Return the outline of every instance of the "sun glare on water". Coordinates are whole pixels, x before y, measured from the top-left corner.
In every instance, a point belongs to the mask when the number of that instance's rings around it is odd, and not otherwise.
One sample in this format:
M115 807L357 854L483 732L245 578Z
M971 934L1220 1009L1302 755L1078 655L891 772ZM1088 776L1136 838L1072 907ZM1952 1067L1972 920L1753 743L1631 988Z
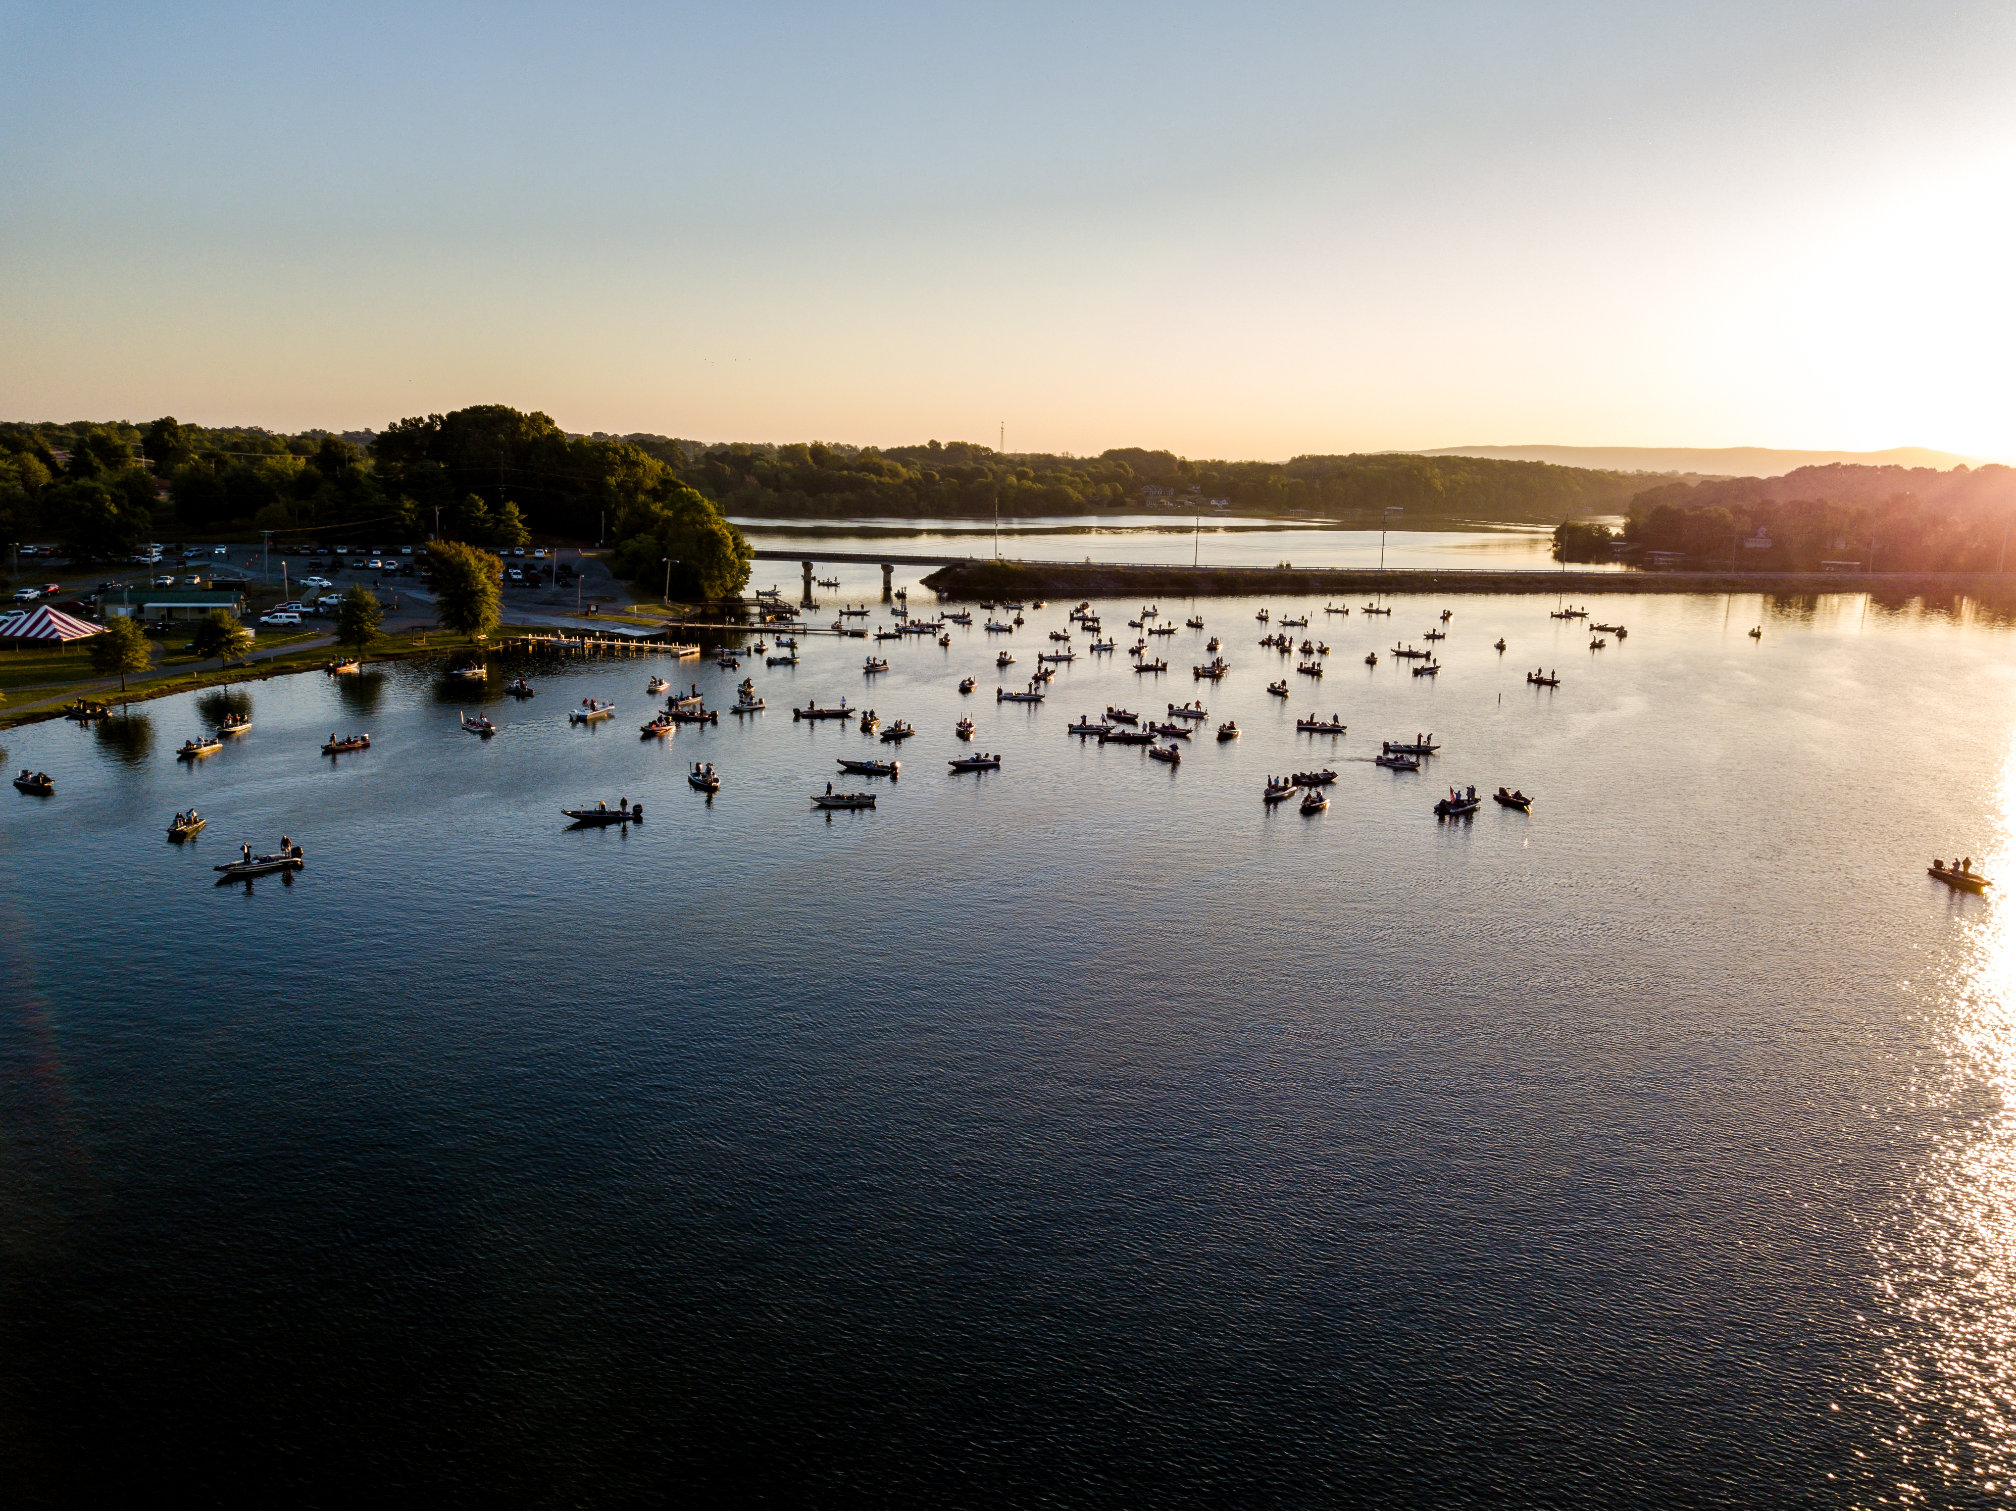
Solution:
M1891 1219L1876 1236L1878 1312L1869 1318L1883 1336L1884 1376L1875 1387L1887 1454L1900 1472L1883 1490L1889 1504L1941 1505L1960 1497L2016 1498L2016 916L2006 899L1951 895L1957 935L1942 973L1929 980L1920 998L1924 1038L1910 1120L1897 1119L1900 1184ZM1996 843L1974 865L1992 877L2004 878L2016 862L2016 750L2005 759L1996 806Z

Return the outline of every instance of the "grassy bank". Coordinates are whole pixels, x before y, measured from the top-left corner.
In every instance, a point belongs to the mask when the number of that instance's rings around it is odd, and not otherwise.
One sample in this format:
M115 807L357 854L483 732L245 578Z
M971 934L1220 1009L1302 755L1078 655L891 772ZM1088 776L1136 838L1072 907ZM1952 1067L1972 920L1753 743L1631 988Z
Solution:
M1884 598L1967 596L1988 601L2016 603L2016 576L1952 574L1899 574L1519 571L1513 572L1330 570L1279 568L1186 568L1113 565L1045 565L992 561L944 566L921 579L924 587L954 599L1241 596L1296 594L1333 597L1385 593L1522 593L1575 596L1623 593L1735 593L1789 595L1868 592Z
M317 670L335 656L354 654L311 632L259 638L258 651L278 650L260 659L221 667L180 654L158 657L155 671L129 676L123 693L116 678L100 678L90 668L88 651L82 644L62 650L0 653L0 687L8 701L0 710L0 728L59 717L62 706L81 696L110 704L140 703L195 690ZM367 662L393 661L470 650L478 644L470 638L433 631L413 631L380 638L364 655ZM526 632L518 628L503 628L491 637L491 643L504 636Z

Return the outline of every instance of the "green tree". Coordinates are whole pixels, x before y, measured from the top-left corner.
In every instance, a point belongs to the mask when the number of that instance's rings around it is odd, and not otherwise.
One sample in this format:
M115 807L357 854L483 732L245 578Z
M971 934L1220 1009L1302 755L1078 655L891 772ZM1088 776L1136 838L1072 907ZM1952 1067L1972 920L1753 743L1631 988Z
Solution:
M487 503L481 495L470 492L453 511L450 524L453 537L469 544L484 546L492 544L496 523Z
M141 505L136 494L123 488L108 486L105 479L94 477L68 480L44 490L41 506L42 522L56 534L66 555L78 562L109 560L131 554L147 537L152 525L151 513Z
M514 502L506 501L494 512L490 543L503 547L525 546L530 541L530 533L525 524L518 506Z
M748 579L753 558L745 537L704 497L684 485L672 484L662 497L645 500L625 510L619 521L620 541L611 562L617 575L631 580L641 592L657 593L666 585L668 561L670 590L674 597L689 599L724 598L740 591Z
M197 622L192 639L193 650L202 659L218 658L221 667L229 660L243 656L253 647L254 635L246 626L226 610L214 609Z
M362 650L377 638L383 618L383 610L375 594L362 583L351 585L342 598L336 612L336 633L340 644Z
M151 464L155 475L163 479L170 477L175 469L194 459L195 453L186 429L171 416L165 416L151 423L142 435L141 452Z
M142 629L129 615L111 619L104 631L92 638L89 648L90 663L99 676L119 675L122 693L126 676L148 670L151 665L151 649Z
M444 629L481 639L500 622L502 562L493 554L462 542L436 541L427 546L422 569L435 597L437 620Z

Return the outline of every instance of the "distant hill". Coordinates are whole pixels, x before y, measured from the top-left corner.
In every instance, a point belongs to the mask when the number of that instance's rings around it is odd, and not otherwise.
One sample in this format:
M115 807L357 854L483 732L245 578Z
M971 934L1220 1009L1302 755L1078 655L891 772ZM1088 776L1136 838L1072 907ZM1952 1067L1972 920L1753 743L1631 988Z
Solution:
M1919 447L1901 447L1878 451L1810 451L1755 447L1705 448L1661 447L1600 447L1527 445L1523 446L1458 446L1410 453L1430 457L1455 456L1500 460L1545 462L1565 466L1612 471L1721 477L1776 477L1803 467L1850 464L1947 470L1958 465L1976 465L1976 459Z

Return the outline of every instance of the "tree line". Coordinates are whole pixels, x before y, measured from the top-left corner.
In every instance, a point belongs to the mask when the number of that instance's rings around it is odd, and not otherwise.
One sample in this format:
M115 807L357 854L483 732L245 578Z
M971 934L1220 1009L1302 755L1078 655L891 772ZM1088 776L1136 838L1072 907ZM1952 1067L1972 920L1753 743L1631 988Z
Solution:
M1741 478L1669 483L1642 490L1630 500L1621 530L1586 522L1564 522L1555 533L1555 556L1565 561L1642 560L1651 552L1673 552L1690 564L1743 570L1814 571L1829 562L1853 563L1865 570L1985 573L2005 568L2012 522L2016 522L2016 469L2000 465L1939 469L1833 464L1801 468L1775 478Z
M1995 569L2016 487L2011 468L1914 469L1844 465L1802 468L1782 477L1680 481L1534 462L1385 453L1299 456L1285 463L1194 461L1165 450L1115 448L1095 457L1005 452L967 441L880 448L814 442L706 444L659 435L567 434L545 414L487 405L397 420L381 432L277 434L251 427L203 428L164 417L149 423L0 424L0 540L53 539L75 560L116 559L146 540L272 530L281 542L450 540L489 550L522 545L530 538L607 541L614 569L646 592L701 599L739 592L749 577L749 546L727 515L794 518L1044 516L1228 503L1234 509L1374 524L1396 508L1402 521L1566 522L1556 533L1556 554L1573 562L1660 551L1784 570L1874 554L1880 568L1970 571ZM1624 515L1621 532L1589 518Z
M1218 500L1236 510L1367 522L1393 507L1419 518L1533 522L1621 510L1643 478L1543 463L1389 453L1299 456L1285 463L1196 461L1162 450L1117 447L1092 457L1002 452L966 441L883 448L818 443L701 445L660 436L635 435L623 438L668 462L690 484L734 515L816 519L870 516L966 518L1050 516L1134 510L1153 505L1203 508Z
M667 462L624 440L568 436L546 415L481 405L447 414L401 419L375 435L345 436L317 430L287 437L255 429L206 429L165 417L148 424L0 424L0 540L50 539L76 562L117 560L149 540L270 530L281 543L333 544L347 537L404 544L434 538L485 548L523 546L534 532L557 540L609 540L617 573L659 590L687 598L725 597L746 585L750 559L745 538Z

